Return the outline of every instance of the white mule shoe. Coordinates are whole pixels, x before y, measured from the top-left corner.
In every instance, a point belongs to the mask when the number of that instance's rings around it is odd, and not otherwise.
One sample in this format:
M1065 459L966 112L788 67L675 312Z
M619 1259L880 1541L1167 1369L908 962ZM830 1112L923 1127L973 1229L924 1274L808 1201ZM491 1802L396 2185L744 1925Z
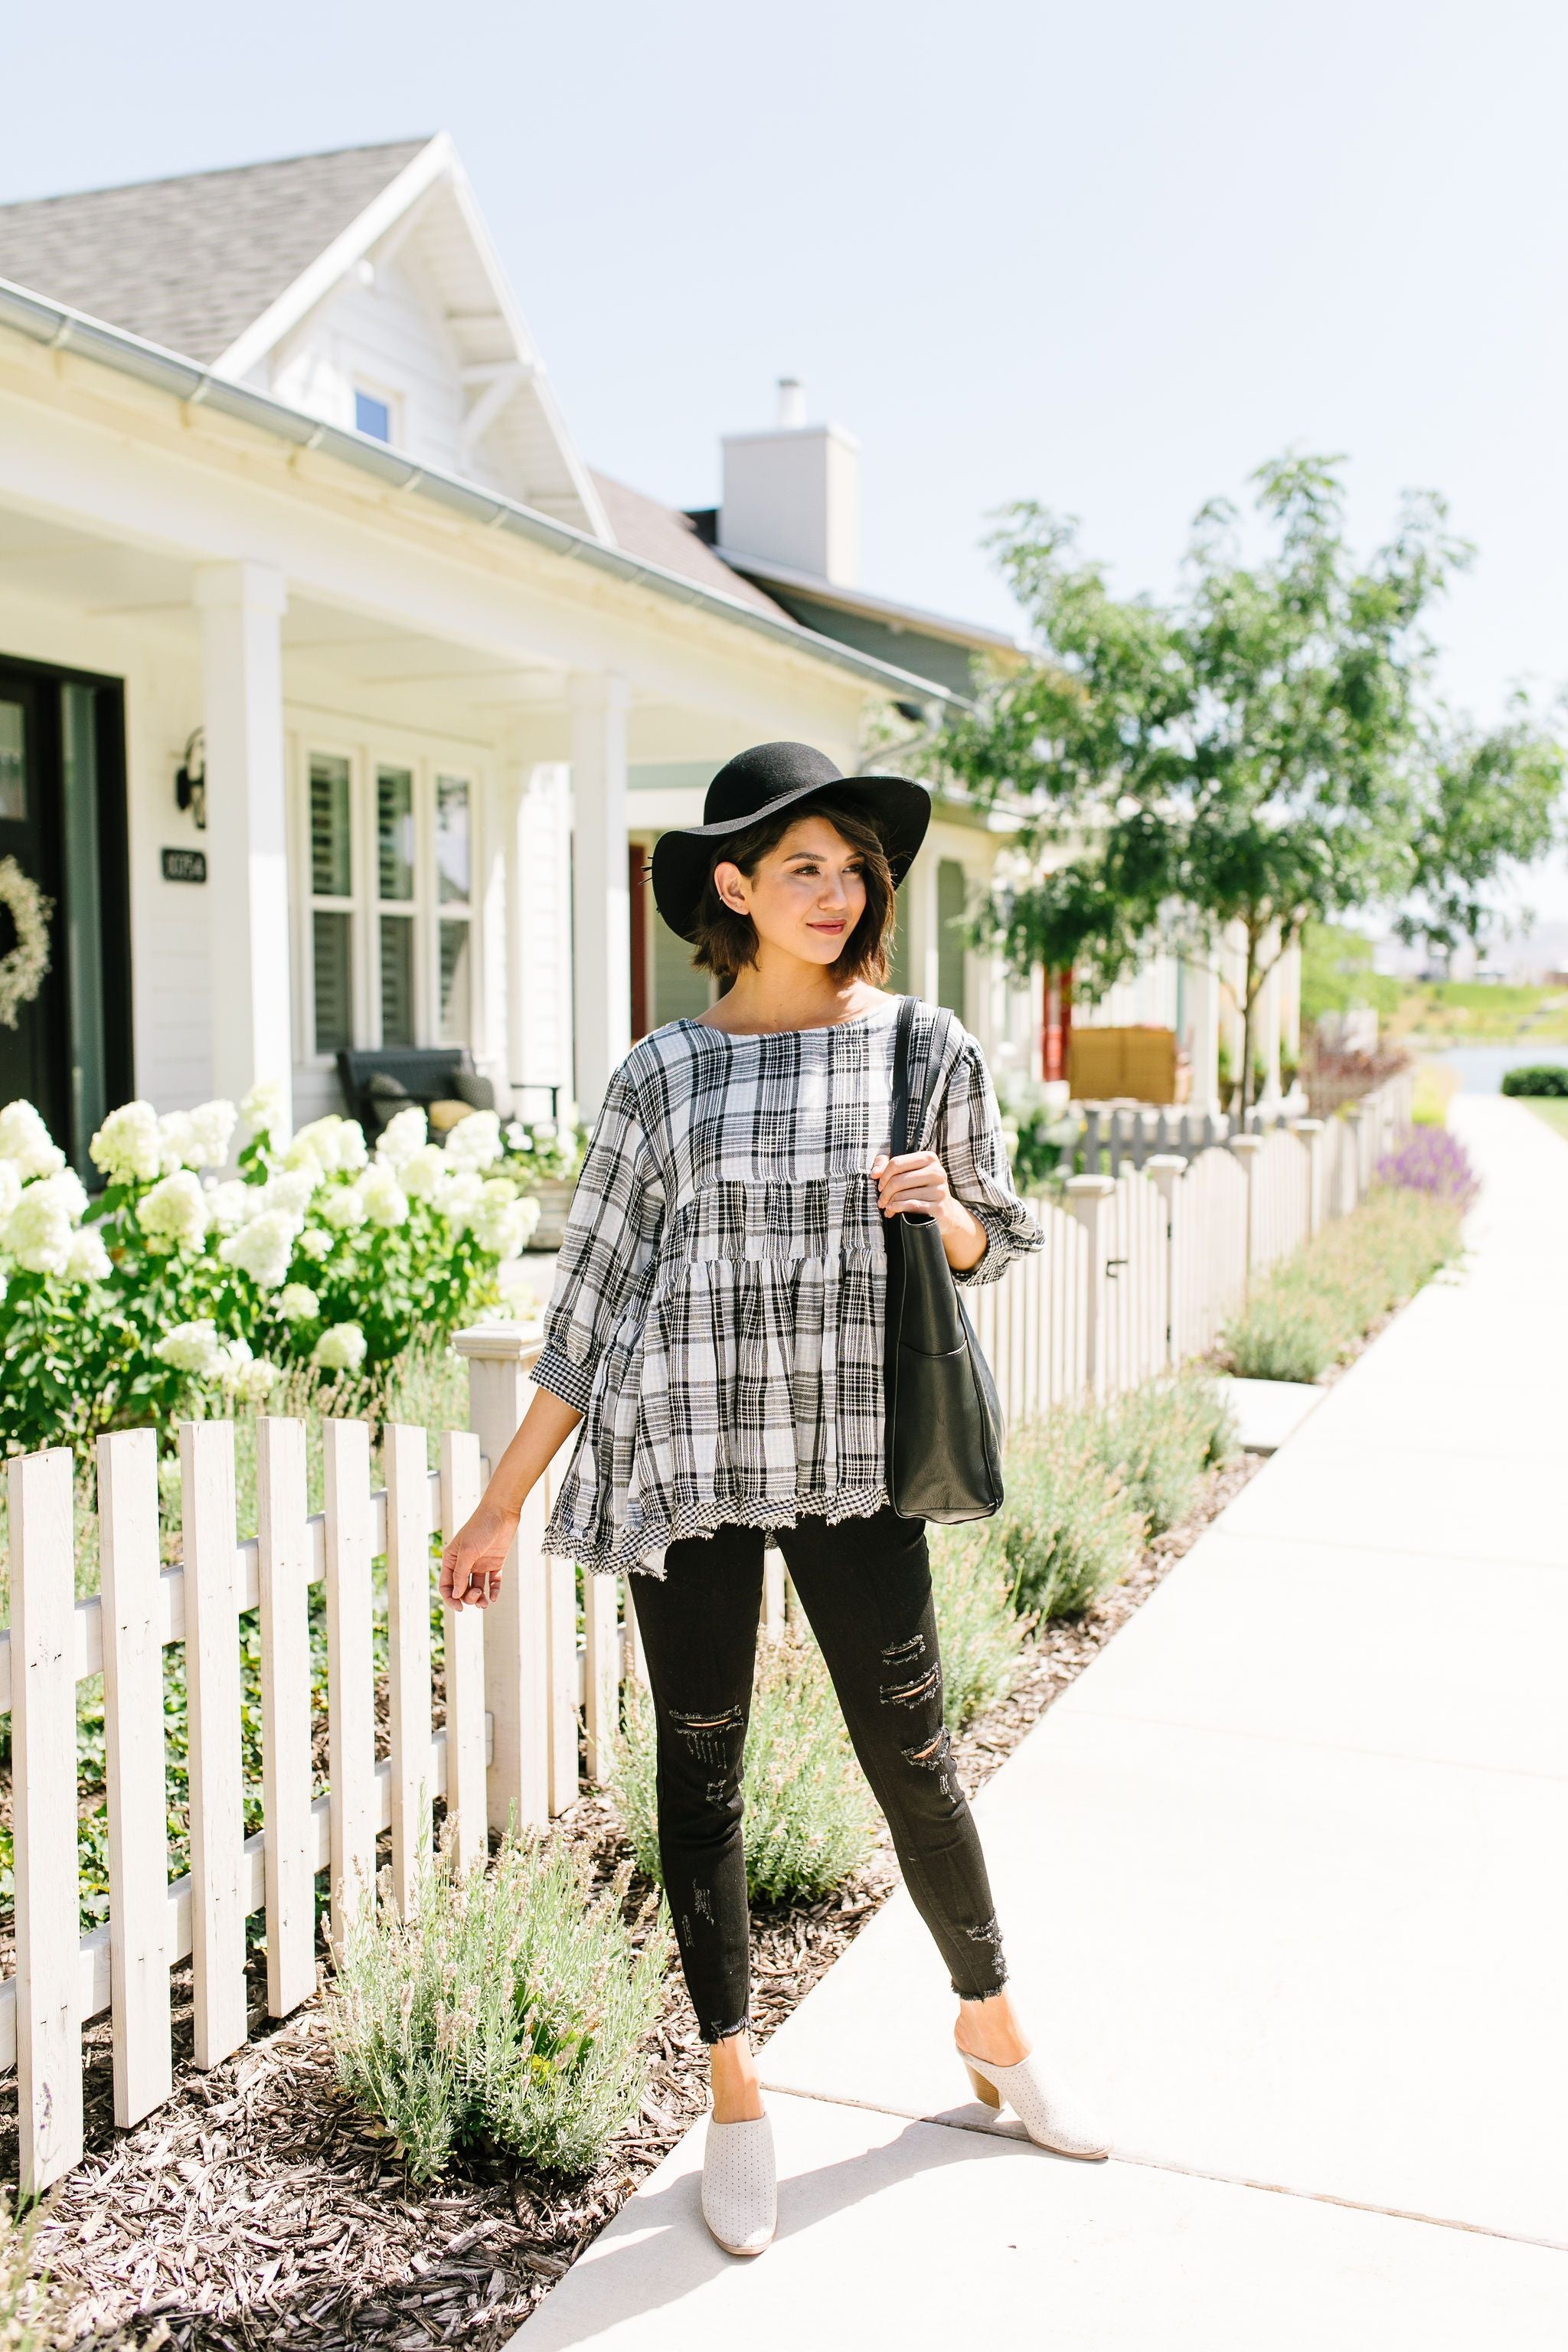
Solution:
M1032 2058L1009 2066L994 2065L959 2052L977 2099L998 2110L1005 2102L1023 2122L1032 2142L1058 2154L1085 2161L1104 2161L1110 2152L1097 2136L1089 2136L1078 2125L1068 2120L1056 2104L1050 2100L1034 2074Z
M771 2123L767 2116L721 2125L710 2116L707 2126L701 2187L702 2215L712 2236L726 2252L742 2257L758 2254L771 2243L776 2228L776 2170Z

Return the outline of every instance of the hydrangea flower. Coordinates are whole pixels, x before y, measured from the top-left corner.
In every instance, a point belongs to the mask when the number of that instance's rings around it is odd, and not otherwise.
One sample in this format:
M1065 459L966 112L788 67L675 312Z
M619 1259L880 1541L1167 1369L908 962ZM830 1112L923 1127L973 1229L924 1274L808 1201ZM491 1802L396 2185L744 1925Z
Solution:
M189 1111L166 1114L157 1121L163 1167L170 1173L181 1166L195 1169L220 1167L226 1162L237 1116L234 1104L216 1098Z
M77 1231L73 1238L64 1271L67 1279L73 1282L107 1279L111 1272L110 1261L100 1234L94 1226Z
M493 1110L474 1110L451 1129L445 1147L447 1162L456 1170L473 1171L488 1166L501 1156L503 1149L499 1115Z
M279 1210L287 1214L301 1216L323 1181L321 1171L308 1164L279 1171L271 1176L263 1186L250 1188L253 1204L251 1213L258 1214Z
M334 1188L326 1193L320 1203L320 1213L328 1223L338 1231L348 1231L363 1223L366 1212L364 1195L358 1185L350 1184Z
M411 1198L431 1197L448 1169L446 1155L438 1146L426 1142L409 1156L398 1171L405 1192Z
M280 1084L274 1080L262 1080L253 1086L243 1097L239 1108L247 1136L266 1135L274 1139L281 1118L282 1091Z
M325 1174L353 1173L367 1165L368 1154L363 1133L358 1123L331 1113L297 1131L283 1154L285 1167L292 1169L313 1165Z
M318 1226L305 1228L299 1237L297 1246L300 1254L316 1262L323 1261L331 1253L334 1245L332 1234Z
M209 1183L205 1189L209 1228L223 1234L234 1233L255 1213L260 1205L263 1188L248 1184L238 1179L232 1179L220 1182Z
M58 1276L66 1272L76 1236L75 1227L86 1205L86 1196L74 1171L63 1170L26 1185L5 1224L5 1244L24 1271Z
M458 1170L442 1172L432 1196L435 1206L452 1226L456 1234L466 1229L482 1196L483 1181L476 1171Z
M162 1179L136 1203L136 1218L151 1244L190 1253L199 1248L207 1228L207 1198L195 1172L182 1169Z
M280 1211L264 1212L221 1244L219 1254L224 1262L246 1273L263 1290L278 1288L284 1282L300 1229L299 1220Z
M357 1371L365 1359L367 1342L358 1323L350 1321L332 1325L320 1337L312 1352L312 1361L321 1369Z
M18 1098L0 1109L0 1160L13 1160L23 1181L51 1177L65 1168L65 1155L53 1141L38 1111L31 1103Z
M321 1308L316 1291L304 1283L294 1282L285 1285L279 1300L279 1310L286 1320L299 1322L315 1320Z
M390 1230L406 1222L408 1212L407 1198L390 1167L374 1166L367 1171L359 1186L366 1217L374 1224Z
M209 1376L216 1369L224 1351L216 1326L205 1318L185 1322L171 1328L153 1347L153 1356L176 1370L201 1377Z
M425 1110L417 1106L411 1106L394 1116L381 1134L376 1146L376 1158L395 1171L400 1171L414 1155L426 1145L428 1123Z
M23 1187L23 1180L15 1160L0 1160L0 1230L5 1225L20 1197Z
M215 1370L227 1396L253 1403L263 1402L280 1375L279 1369L264 1358L256 1358L245 1339L234 1339L220 1349Z
M521 1251L537 1223L540 1212L537 1201L522 1201L504 1180L491 1180L484 1183L471 1217L473 1234L482 1249L504 1258L513 1257Z
M111 1112L90 1140L89 1150L90 1160L114 1183L151 1182L159 1176L163 1164L160 1122L152 1104L137 1099Z

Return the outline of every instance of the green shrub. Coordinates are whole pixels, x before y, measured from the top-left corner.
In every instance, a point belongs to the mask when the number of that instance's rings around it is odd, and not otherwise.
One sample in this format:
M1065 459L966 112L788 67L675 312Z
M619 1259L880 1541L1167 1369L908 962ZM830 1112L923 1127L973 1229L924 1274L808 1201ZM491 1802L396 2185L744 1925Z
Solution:
M791 1634L760 1643L743 1763L744 1834L749 1894L755 1901L814 1900L842 1884L868 1856L875 1836L876 1811L853 1754L825 1664L815 1642ZM651 1703L636 1685L627 1685L616 1776L616 1794L638 1866L649 1877L662 1884L658 1842L655 1732Z
M990 1522L969 1526L931 1527L928 1531L933 1594L942 1660L944 1721L954 1731L1009 1692L1018 1671L1020 1649L1029 1626L1012 1607L1009 1580L990 1537Z
M1339 1346L1328 1318L1311 1300L1265 1288L1223 1328L1219 1341L1232 1372L1242 1378L1309 1383L1317 1381L1335 1360Z
M1220 1345L1230 1370L1244 1377L1314 1381L1459 1252L1463 1206L1457 1201L1405 1187L1380 1183L1353 1213L1330 1224L1270 1275L1221 1334Z
M1149 1381L1115 1402L1096 1422L1097 1452L1107 1468L1119 1475L1135 1507L1144 1515L1150 1535L1159 1535L1183 1519L1194 1504L1204 1475L1235 1453L1235 1428L1223 1393L1212 1378L1185 1371L1174 1378Z
M639 1949L623 1914L627 1870L595 1895L588 1866L566 1847L509 1835L492 1869L459 1876L446 1860L426 1861L418 1874L416 1910L405 1924L387 1903L366 1905L351 1923L326 2012L342 2088L392 2129L413 2180L430 2180L466 2146L492 2146L542 2169L576 2176L592 2168L615 2134L638 2112L647 2073L641 2047L658 2015L668 1943L661 1929L647 1934Z
M1547 1064L1521 1066L1505 1073L1502 1078L1500 1091L1509 1097L1568 1097L1568 1065Z
M1015 1607L1045 1619L1080 1613L1102 1590L1120 1580L1139 1558L1145 1537L1145 1521L1116 1474L1107 1469L1100 1450L1095 1414L1088 1411L1059 1411L1014 1432L1005 1463L1006 1502L997 1519L988 1523L994 1552L1005 1566Z

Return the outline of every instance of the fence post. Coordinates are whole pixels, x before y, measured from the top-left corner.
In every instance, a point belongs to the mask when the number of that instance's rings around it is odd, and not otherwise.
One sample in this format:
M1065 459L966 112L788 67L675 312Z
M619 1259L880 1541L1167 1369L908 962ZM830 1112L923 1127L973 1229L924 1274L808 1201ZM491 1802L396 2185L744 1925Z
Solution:
M504 1831L510 1817L522 1828L546 1823L550 1811L549 1578L540 1545L546 1517L542 1481L525 1505L517 1537L507 1559L500 1596L485 1613L485 1688L493 1737L487 1782L490 1829ZM454 1346L468 1365L470 1424L492 1473L520 1424L529 1399L528 1371L542 1344L536 1327L500 1322L473 1327L456 1335Z
M1109 1231L1109 1202L1116 1187L1113 1177L1087 1174L1068 1179L1065 1189L1068 1208L1085 1230L1088 1240L1088 1275L1085 1307L1085 1375L1089 1394L1100 1396L1109 1352L1106 1344L1106 1267Z
M349 1922L371 1895L374 1881L378 1809L376 1801L373 1581L374 1542L370 1480L370 1431L365 1422L330 1418L323 1423L325 1573L329 1706L329 1758L331 1782L331 1935L334 1948L341 1951Z
M1257 1161L1265 1146L1265 1139L1260 1136L1238 1134L1231 1139L1229 1149L1240 1162L1247 1181L1246 1220L1247 1239L1246 1258L1247 1288L1250 1292L1256 1239Z
M257 1423L258 1505L268 2008L274 2017L286 2015L315 1991L315 1826L311 1811L311 1705L309 1614L310 1549L304 1423L289 1418L261 1417Z
M1350 1160L1352 1178L1349 1202L1342 1202L1342 1214L1358 1206L1367 1185L1364 1163L1363 1108L1360 1100L1345 1105L1342 1114L1350 1130L1351 1138Z
M210 2070L246 2042L247 2029L241 1714L233 1423L224 1421L180 1423L184 1616L188 1708L195 2064Z
M619 1578L613 1573L586 1571L584 1578L585 1765L588 1780L601 1785L611 1778L618 1718L622 1642L619 1622Z
M1156 1152L1147 1160L1143 1173L1155 1183L1162 1198L1165 1224L1166 1286L1165 1361L1168 1367L1173 1367L1178 1360L1177 1332L1180 1328L1177 1234L1178 1206L1181 1181L1185 1173L1186 1162L1179 1153Z
M464 1873L483 1864L488 1856L484 1686L484 1612L471 1605L459 1610L446 1606L443 1613L447 1744L446 1797L447 1838L458 1870ZM478 1505L482 1485L479 1442L471 1433L447 1431L441 1438L442 1542L448 1543Z
M79 1978L72 1459L64 1448L13 1459L7 1470L11 1540L11 1683L15 1860L16 2011L20 2187L24 2197L37 2197L79 2161L82 2151L83 2116Z
M1291 1131L1300 1139L1308 1156L1308 1236L1312 1237L1320 1232L1324 1221L1324 1170L1325 1166L1324 1121L1316 1118L1301 1118L1289 1122Z
M169 2097L172 2088L171 1996L167 1929L168 1828L164 1746L157 1457L154 1432L143 1428L100 1436L97 1444L109 1849L114 2107L117 2126L132 2126Z

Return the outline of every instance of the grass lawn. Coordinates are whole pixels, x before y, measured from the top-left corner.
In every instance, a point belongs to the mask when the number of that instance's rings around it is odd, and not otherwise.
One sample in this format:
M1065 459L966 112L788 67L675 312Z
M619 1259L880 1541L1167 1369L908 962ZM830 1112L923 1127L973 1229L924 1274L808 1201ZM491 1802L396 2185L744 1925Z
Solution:
M1407 985L1385 1027L1394 1039L1418 1039L1428 1045L1472 1043L1559 1044L1568 1042L1568 992L1493 983L1454 982Z
M1560 1135L1568 1140L1568 1097L1513 1097L1548 1124Z

